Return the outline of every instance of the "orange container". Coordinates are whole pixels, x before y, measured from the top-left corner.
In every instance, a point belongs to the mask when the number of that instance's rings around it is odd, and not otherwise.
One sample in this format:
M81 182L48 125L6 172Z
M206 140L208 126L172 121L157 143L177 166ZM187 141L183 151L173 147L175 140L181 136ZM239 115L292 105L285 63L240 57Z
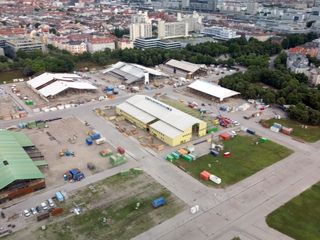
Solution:
M200 174L200 178L205 181L208 181L211 174L210 173L206 171L202 171Z

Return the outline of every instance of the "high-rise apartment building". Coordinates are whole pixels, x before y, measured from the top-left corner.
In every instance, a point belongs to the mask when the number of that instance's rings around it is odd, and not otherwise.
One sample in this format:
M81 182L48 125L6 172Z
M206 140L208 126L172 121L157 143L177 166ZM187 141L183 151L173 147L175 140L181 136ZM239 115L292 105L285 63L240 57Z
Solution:
M152 37L152 26L151 21L148 16L148 13L139 11L137 15L133 15L131 20L130 31L130 40L133 41L138 38L148 38Z
M172 38L183 37L187 37L188 35L188 23L183 21L181 22L166 22L162 20L159 20L158 23L158 38L163 39Z

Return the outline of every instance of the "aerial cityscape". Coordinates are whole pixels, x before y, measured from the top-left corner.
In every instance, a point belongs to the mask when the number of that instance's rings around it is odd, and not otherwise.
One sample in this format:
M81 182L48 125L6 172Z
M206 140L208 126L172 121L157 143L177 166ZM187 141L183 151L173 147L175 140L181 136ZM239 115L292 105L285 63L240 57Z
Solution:
M320 240L320 0L46 0L0 0L0 239L11 240L209 240Z

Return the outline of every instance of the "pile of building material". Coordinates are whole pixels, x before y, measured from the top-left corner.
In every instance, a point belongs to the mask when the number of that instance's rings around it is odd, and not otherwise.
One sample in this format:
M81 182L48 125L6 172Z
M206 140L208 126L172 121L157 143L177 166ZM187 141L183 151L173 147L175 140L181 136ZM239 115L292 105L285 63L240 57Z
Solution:
M126 158L124 154L120 154L118 153L115 155L110 156L110 162L112 166L117 166L125 163L126 162Z
M100 156L104 157L108 157L114 154L113 153L110 149L105 149L100 151Z
M285 127L278 123L274 123L270 128L271 131L276 132L276 133L281 132L287 135L290 135L292 133L293 129L291 128Z
M98 132L94 130L89 130L87 134L90 135L86 138L85 142L86 140L87 145L91 145L93 144L93 140L97 145L100 145L106 142L106 138L101 136L102 135Z
M190 146L186 148L182 148L169 154L166 156L166 160L172 162L180 158L188 162L191 162L196 160L197 158L194 154L194 150L195 150L194 146Z

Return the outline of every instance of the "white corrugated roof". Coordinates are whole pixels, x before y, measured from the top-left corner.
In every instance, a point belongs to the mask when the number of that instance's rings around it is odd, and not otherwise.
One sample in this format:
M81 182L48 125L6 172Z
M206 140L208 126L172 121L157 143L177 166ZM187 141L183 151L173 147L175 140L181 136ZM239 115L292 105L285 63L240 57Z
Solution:
M82 78L80 76L76 74L62 73L44 73L28 81L27 82L28 85L35 89L40 87L45 84L55 79L58 80L69 81L73 81L78 78Z
M189 72L193 73L197 71L202 67L199 65L184 61L180 61L173 59L172 59L165 63L165 65L166 65L177 68L183 70L187 72Z
M132 106L152 116L156 119L158 119L176 129L180 131L185 131L185 130L202 121L196 118L181 111L150 97L143 95L136 95L126 100L126 102ZM133 116L137 118L139 116L133 115ZM167 135L171 133L166 133Z
M66 90L71 88L71 89L90 90L96 90L97 88L89 83L77 81L78 82L72 82L56 81L49 85L38 90L39 93L45 97L52 96L54 96Z
M140 121L146 124L156 119L155 118L155 117L131 105L126 102L122 102L124 103L118 105L117 107L121 110L127 113L132 116L133 116Z
M220 99L220 101L221 101L226 98L228 98L239 94L241 93L225 88L218 85L207 82L206 81L196 80L195 82L191 83L188 87L195 90L205 93L209 95Z
M165 135L170 137L173 138L174 138L182 134L184 132L175 128L170 125L169 125L162 121L158 121L150 125L153 128L159 132L164 133L165 133Z

